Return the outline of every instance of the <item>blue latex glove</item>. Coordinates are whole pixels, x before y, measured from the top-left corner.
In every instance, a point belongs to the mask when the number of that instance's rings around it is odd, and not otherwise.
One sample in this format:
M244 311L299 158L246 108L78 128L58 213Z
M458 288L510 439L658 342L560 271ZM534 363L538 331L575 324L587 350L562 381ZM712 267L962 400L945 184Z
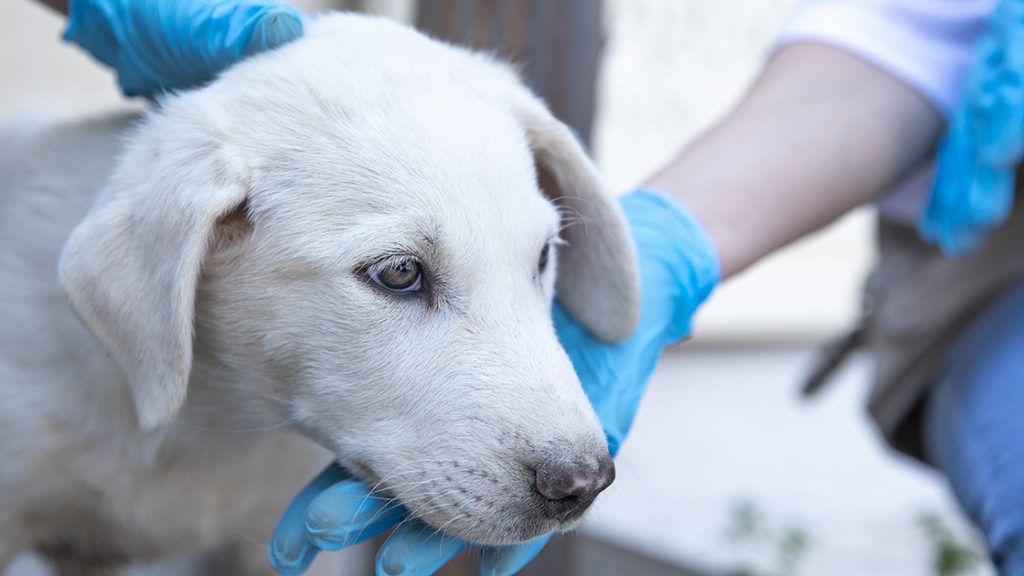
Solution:
M1012 210L1016 168L1024 152L1024 0L1003 0L989 18L987 30L979 37L968 73L963 98L950 121L949 132L939 149L938 169L934 191L918 226L923 239L933 241L949 256L959 256L971 252L983 242L989 230L1006 220Z
M225 0L70 0L68 27L63 38L80 45L102 62L118 72L120 84L126 95L152 97L164 91L191 87L204 83L235 62L252 54L277 47L302 35L303 27L300 12L286 3L241 2Z
M642 395L663 348L689 335L691 316L722 278L717 253L709 237L691 214L671 198L652 190L640 190L621 199L638 251L642 291L642 311L637 331L623 343L612 346L597 341L556 303L553 313L556 329L605 430L612 456L616 453L629 430ZM281 574L302 574L320 549L337 550L384 531L406 515L403 508L369 493L369 486L351 479L342 469L332 465L291 503L270 542L270 562ZM382 548L377 557L377 576L428 576L470 544L437 531L414 519L401 525ZM477 561L483 576L507 576L516 573L542 549L549 537L513 546L482 547Z

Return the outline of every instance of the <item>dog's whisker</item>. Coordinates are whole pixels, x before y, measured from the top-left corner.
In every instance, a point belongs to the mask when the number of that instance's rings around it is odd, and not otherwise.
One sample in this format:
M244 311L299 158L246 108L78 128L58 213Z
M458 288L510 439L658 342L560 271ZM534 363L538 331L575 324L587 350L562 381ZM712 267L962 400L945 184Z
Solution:
M381 477L374 485L371 489L371 493L375 492L386 482L397 475L401 474L401 475L417 473L419 470L413 470L401 471L402 469L425 463L436 463L436 459L428 458L421 458L404 462L387 474Z
M438 482L442 480L442 477L431 478L431 479L411 481L410 482L395 484L389 484L388 489L393 491L398 489L403 488Z
M584 215L574 208L570 207L559 207L560 219L559 234L567 228L574 225L581 224L584 226L584 235L587 236L589 234L588 221Z
M589 198L576 195L562 195L549 200L556 206L560 208L564 207L560 203L567 201L573 201L587 204L601 211L602 209L598 203Z
M239 530L235 530L234 534L241 537L244 542L251 544L255 546L261 550L265 550L267 547L267 543L262 543L258 541L254 538L247 534Z
M440 542L443 546L443 541L445 536L450 536L446 531L448 527L454 522L463 519L458 515L462 507L460 506L448 521L440 527L435 528L433 535L436 535L440 534Z
M390 497L385 505L366 521L368 526L374 520L384 514L403 504L396 498ZM358 506L363 507L370 497L379 497L375 495L373 489L364 496L362 501ZM418 481L415 483L409 483L416 485L431 482L437 482L441 478L434 478L434 479ZM316 527L321 527L330 521L330 516L320 521ZM350 529L354 526L355 518L353 518L349 525Z
M383 507L373 515L359 531L356 537L357 541L362 534L373 522L377 518L401 506L402 505L396 501L398 500L394 500ZM410 515L406 514L396 527L406 520ZM350 528L351 530L351 523Z

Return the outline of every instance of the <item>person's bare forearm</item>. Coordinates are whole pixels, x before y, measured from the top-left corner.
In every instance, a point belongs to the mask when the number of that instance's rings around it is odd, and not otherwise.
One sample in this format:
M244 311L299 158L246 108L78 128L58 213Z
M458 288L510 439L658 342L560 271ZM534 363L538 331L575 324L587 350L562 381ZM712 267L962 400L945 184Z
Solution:
M940 115L921 95L877 68L838 49L811 43L785 46L770 61L744 101L726 120L710 131L647 183L669 193L687 205L701 222L717 245L725 277L739 272L762 257L833 220L854 207L876 197L922 161L934 147L943 125Z
M65 15L68 13L68 0L39 0L39 2Z

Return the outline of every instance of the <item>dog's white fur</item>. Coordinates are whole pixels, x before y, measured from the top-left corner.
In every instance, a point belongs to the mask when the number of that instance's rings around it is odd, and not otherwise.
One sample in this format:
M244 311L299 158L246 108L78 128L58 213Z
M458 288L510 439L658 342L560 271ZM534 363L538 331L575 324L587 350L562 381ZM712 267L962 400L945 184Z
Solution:
M78 568L167 555L245 535L264 543L284 505L319 465L312 442L280 431L297 431L320 444L360 477L375 483L433 526L480 543L516 543L566 526L537 512L532 468L543 461L593 467L606 449L603 433L553 329L549 312L556 285L561 303L596 335L611 342L630 334L639 307L634 258L623 218L575 139L519 82L509 67L379 19L334 14L310 23L302 40L237 65L206 88L167 98L144 116L81 122L8 124L0 134L0 561L30 547ZM423 265L426 289L414 296L391 294L367 277L392 255L415 256ZM553 263L540 272L537 257L561 230L557 284ZM538 189L538 169L552 185Z

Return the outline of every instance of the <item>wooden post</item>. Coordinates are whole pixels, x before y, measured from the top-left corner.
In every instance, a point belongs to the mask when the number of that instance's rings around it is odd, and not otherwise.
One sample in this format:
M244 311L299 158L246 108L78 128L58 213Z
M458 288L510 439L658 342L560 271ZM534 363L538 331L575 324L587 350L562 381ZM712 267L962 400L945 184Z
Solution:
M574 129L584 143L589 144L595 108L595 93L598 62L603 41L601 31L601 0L420 0L416 20L417 27L439 39L501 54L519 66L528 85L545 100L555 115Z

